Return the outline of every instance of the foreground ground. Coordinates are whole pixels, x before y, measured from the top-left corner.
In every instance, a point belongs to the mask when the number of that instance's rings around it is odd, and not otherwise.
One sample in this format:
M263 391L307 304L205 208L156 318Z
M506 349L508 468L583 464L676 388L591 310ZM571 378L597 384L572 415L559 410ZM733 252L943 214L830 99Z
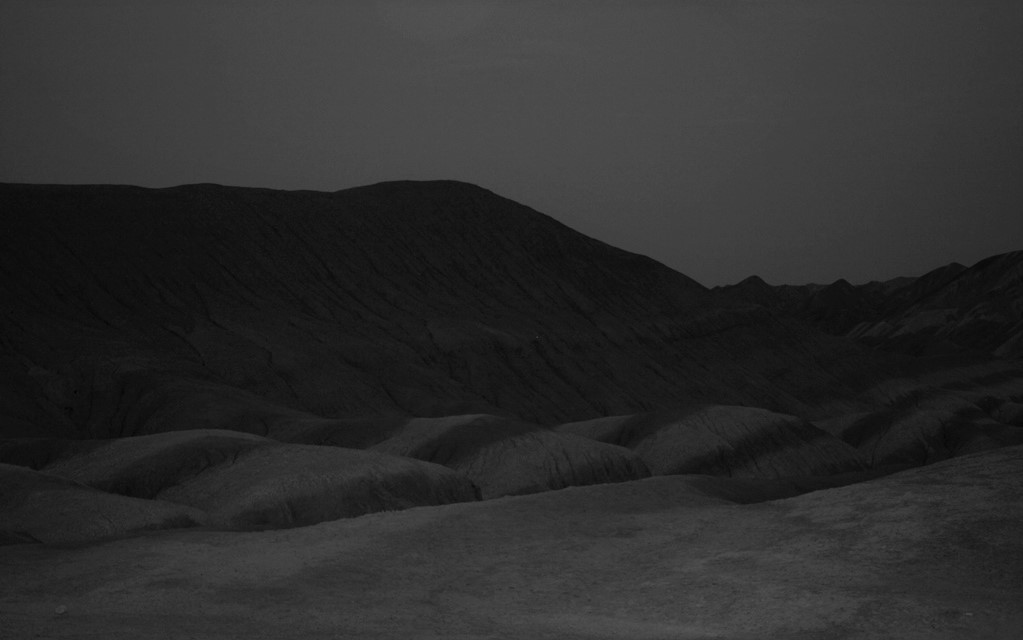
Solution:
M724 499L740 497L728 481L695 476L672 476L471 503L389 512L295 529L260 532L176 531L74 547L22 544L0 547L0 627L3 638L399 638L1023 638L1023 458L1023 447L1012 447L959 458L867 482L776 501L742 505Z

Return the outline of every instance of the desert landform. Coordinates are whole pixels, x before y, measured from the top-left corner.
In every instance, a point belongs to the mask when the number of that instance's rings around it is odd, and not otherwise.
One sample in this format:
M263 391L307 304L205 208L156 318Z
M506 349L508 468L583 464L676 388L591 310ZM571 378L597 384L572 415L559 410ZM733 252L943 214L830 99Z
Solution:
M201 184L161 189L106 185L0 185L0 638L1023 638L1023 250L886 282L771 285L756 277L713 290L649 258L591 239L528 207L466 182L388 182L334 192L286 191Z

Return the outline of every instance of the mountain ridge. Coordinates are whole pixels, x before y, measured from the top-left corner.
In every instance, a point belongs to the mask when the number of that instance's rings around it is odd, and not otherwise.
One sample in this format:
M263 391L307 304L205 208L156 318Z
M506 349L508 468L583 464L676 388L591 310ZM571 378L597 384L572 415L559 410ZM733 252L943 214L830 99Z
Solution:
M762 405L791 412L812 412L822 399L851 401L860 373L840 379L858 358L871 370L873 357L818 334L799 335L758 307L717 296L701 284L654 261L579 234L550 217L466 183L402 181L326 193L197 185L155 190L128 186L0 186L8 233L1 239L0 287L7 300L2 357L17 392L31 397L34 407L21 406L22 422L63 423L68 430L103 435L101 425L116 416L125 389L169 388L156 378L182 379L209 392L224 385L275 404L328 417L352 417L383 412L428 416L478 412L509 414L547 424L615 413L633 413L696 400ZM137 422L145 417L122 410L121 419ZM145 428L125 426L121 431L145 433Z
M0 185L0 463L17 484L0 492L0 540L12 543L132 535L147 528L288 528L380 511L554 490L572 486L637 481L652 474L731 476L729 494L769 481L779 490L753 492L760 499L864 480L901 468L1020 443L1022 366L977 352L917 356L871 349L771 306L778 300L812 300L817 322L847 322L882 296L923 287L924 279L867 293L843 281L829 287L776 288L751 278L760 302L711 289L659 263L585 236L539 212L467 183L401 181L327 193L198 185L174 187ZM67 509L13 509L38 491L60 497ZM995 259L987 265L1005 276L980 293L1014 287L1014 268ZM977 301L971 279L962 290L937 299Z
M1023 355L1023 251L1014 251L986 258L969 267L954 262L916 277L904 277L853 285L842 279L828 285L770 285L759 278L749 277L734 285L716 287L715 291L760 304L778 313L806 321L833 335L850 337L870 347L916 355L974 352L1002 357L1017 358Z

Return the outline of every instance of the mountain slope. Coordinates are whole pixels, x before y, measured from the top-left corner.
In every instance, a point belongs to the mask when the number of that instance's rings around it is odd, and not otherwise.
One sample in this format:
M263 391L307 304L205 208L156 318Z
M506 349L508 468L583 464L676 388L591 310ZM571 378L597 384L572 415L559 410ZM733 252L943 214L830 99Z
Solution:
M1013 358L1023 355L1023 250L986 258L971 267L953 263L914 278L901 278L855 286L842 279L829 285L773 286L754 276L734 285L715 288L717 292L732 298L756 303L782 315L799 318L833 335L852 337L863 344L893 352L923 355L971 352Z
M695 474L766 479L830 475L863 470L864 465L855 449L815 427L797 418L748 407L695 406L683 411L630 416L618 416L559 425L558 432L580 435L633 449L654 475Z
M0 517L23 523L1 535L8 542L51 539L64 527L79 540L132 534L147 527L291 527L378 511L681 473L733 475L754 483L774 478L784 495L878 475L881 466L921 463L1018 442L1021 367L984 358L924 359L872 350L754 302L708 289L658 263L583 236L542 214L474 186L455 182L399 182L329 193L279 191L200 185L154 190L131 187L0 185L0 461L34 469L0 505ZM844 283L775 289L751 279L762 300L806 301L820 324L844 322L921 282L901 282L872 292ZM54 491L60 506L35 521L20 507L37 486ZM991 304L970 285L934 304ZM1012 291L1016 271L995 261L1006 284L983 292ZM120 521L95 522L92 506ZM929 413L914 415L923 397Z
M370 415L435 416L472 413L511 415L545 424L674 406L696 401L755 405L808 417L861 407L852 398L883 369L876 357L845 342L782 322L760 307L728 299L647 258L621 251L575 232L548 217L475 186L453 182L399 182L329 193L280 191L200 185L157 190L114 186L0 185L5 231L0 237L0 412L7 435L116 436L195 428L232 428L262 434L282 415L337 418Z
M853 328L848 334L870 345L878 345L919 354L942 344L948 348L971 349L1005 357L1023 357L1023 250L991 257L957 273L939 286L926 290L916 297L896 306L878 322L865 322Z

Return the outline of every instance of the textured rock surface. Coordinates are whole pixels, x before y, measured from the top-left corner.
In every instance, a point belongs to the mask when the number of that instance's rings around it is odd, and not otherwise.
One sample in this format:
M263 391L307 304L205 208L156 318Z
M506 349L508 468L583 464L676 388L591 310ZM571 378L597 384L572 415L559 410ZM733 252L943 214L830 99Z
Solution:
M104 491L152 501L154 512L160 504L177 503L204 514L203 522L217 528L268 528L296 526L379 511L479 499L479 490L468 478L441 466L394 456L330 446L284 444L262 437L232 431L196 430L104 440L32 440L0 441L0 452L11 458L43 460L41 476L86 489L81 484ZM66 523L75 528L74 517L83 518L79 539L122 532L121 525L112 523L113 533L88 528L90 513L66 511ZM13 503L0 504L0 520L7 518ZM23 511L14 510L10 518L24 518ZM132 519L122 525L132 530Z
M1004 357L1023 357L1023 252L1014 252L988 258L960 273L940 287L930 291L886 316L881 322L866 322L852 329L848 335L869 344L895 348L912 353L924 353L934 349L934 345L949 344L959 348L976 350Z
M1012 355L1012 335L999 332L1016 309L1019 255L1001 256L964 271L953 267L920 278L877 284L772 288L757 279L746 282L754 301L711 290L651 260L609 247L530 209L472 185L452 182L399 182L329 193L289 192L201 185L155 190L129 187L0 185L0 305L0 461L41 469L127 496L173 499L209 511L219 527L289 526L385 509L555 489L566 486L636 479L649 473L697 473L760 478L813 477L861 469L861 456L878 465L925 462L1016 441L1023 371L988 361L985 351ZM969 345L976 355L922 358L881 353L819 331L805 319L834 331L866 313L904 313L914 327L952 307L966 310L950 333L914 332L931 347ZM929 394L936 374L948 375L946 386L988 376L999 388L968 400L972 413L931 405L914 418L905 413L908 399ZM772 311L771 296L804 309L802 320ZM860 417L894 415L888 426L871 433ZM847 444L805 421L827 423Z
M905 464L927 464L966 453L1023 443L1023 431L1017 423L1015 408L1023 395L1023 370L1016 361L1008 361L956 368L903 379L893 378L880 383L866 393L870 400L883 407L877 410L838 415L814 421L815 425L856 447L870 465Z
M5 226L0 238L0 415L6 436L114 437L193 428L231 428L264 435L280 420L357 418L368 415L434 416L480 413L508 414L544 424L669 407L696 401L756 405L810 417L863 408L851 400L865 383L890 370L891 362L803 326L782 322L760 307L728 299L647 258L622 251L576 233L548 217L477 187L455 182L390 183L332 193L286 192L201 185L155 190L128 187L0 185Z
M110 492L141 498L154 498L162 491L201 473L207 468L233 461L242 452L248 449L273 444L271 440L238 432L210 430L196 430L100 441L94 440L78 441L74 452L44 466L43 471Z
M654 474L705 474L751 478L777 478L824 475L860 470L865 466L858 452L852 447L801 419L756 408L712 405L700 405L682 411L610 417L560 425L557 430L627 447L635 451Z
M201 510L182 505L154 500L145 500L107 493L59 477L18 466L0 464L0 543L28 542L65 543L89 541L167 528L193 527L207 522L207 515Z
M195 506L209 513L213 525L231 528L275 528L299 526L382 511L477 500L479 491L466 477L439 465L378 453L324 446L283 444L244 450L232 462L215 466L160 492L157 497L163 500Z
M846 335L870 346L917 355L970 352L1017 358L1023 355L1023 252L1017 251L987 258L968 268L955 263L934 270L916 278L898 278L885 282L871 282L857 287L842 279L830 285L772 286L755 277L716 290L725 295L754 302L783 314L800 318L835 335Z
M448 466L469 477L481 489L483 498L538 492L578 485L635 480L650 475L645 464L637 455L627 449L549 430L539 426L490 415L466 415L441 418L422 418L410 420L389 434L387 439L373 446L373 450L411 457Z
M822 638L979 639L1014 640L1022 627L1023 521L1023 448L1015 447L958 458L868 482L772 502L740 506L701 491L688 476L668 476L481 502L381 514L289 530L257 533L175 532L71 549L29 545L0 547L0 593L5 631L13 637L80 638L269 637L291 639L328 637L541 638L578 640L604 638Z
M857 448L872 466L906 463L917 465L929 464L952 457L993 448L1023 444L1023 428L1010 422L1013 417L1011 403L996 400L986 412L975 398L954 394L930 395L914 391L883 410L842 416L815 422L817 426Z

